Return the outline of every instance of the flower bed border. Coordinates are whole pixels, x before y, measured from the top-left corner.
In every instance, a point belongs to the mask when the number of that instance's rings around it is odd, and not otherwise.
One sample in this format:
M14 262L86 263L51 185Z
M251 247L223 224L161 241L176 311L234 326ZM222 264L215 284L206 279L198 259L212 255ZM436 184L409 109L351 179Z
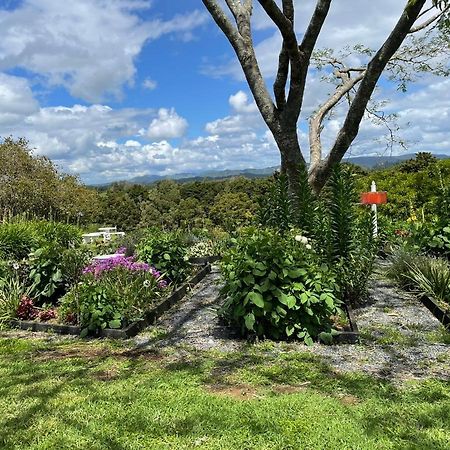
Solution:
M205 265L209 263L213 263L219 261L221 258L221 256L215 255L209 255L211 256L197 257L193 257L189 258L189 262L194 265Z
M191 289L202 280L205 276L211 272L211 266L208 262L194 275L185 283L178 288L169 296L163 299L144 315L146 316L142 319L134 322L122 329L112 329L106 328L99 333L98 337L102 337L114 339L125 339L136 336L137 334L149 325L154 323L160 316L183 298L187 293ZM80 326L52 324L42 322L11 320L9 325L12 327L34 332L53 332L59 334L78 335L82 332Z
M359 342L360 335L358 327L352 311L351 307L345 304L345 310L348 318L351 331L346 331L340 332L333 336L333 343L340 344L355 344Z
M424 295L420 296L419 298L423 305L427 307L427 308L444 326L450 330L450 313L447 312L438 305L434 299L424 294Z

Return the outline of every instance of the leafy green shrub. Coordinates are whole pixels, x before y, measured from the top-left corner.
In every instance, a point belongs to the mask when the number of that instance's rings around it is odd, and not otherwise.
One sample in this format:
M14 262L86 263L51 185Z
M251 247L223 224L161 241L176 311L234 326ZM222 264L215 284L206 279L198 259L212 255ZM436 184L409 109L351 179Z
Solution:
M300 190L294 199L289 193L286 177L282 175L275 178L271 187L265 197L261 199L260 223L276 230L283 234L293 227L297 227L304 234L314 242L316 251L320 256L324 265L333 261L333 268L339 281L341 299L351 304L360 303L367 295L367 286L379 245L379 241L373 238L373 227L370 213L366 210L357 211L358 196L352 174L346 167L336 165L327 184L319 197L313 194L307 180L306 168L300 168Z
M309 344L322 332L331 332L331 316L338 313L340 302L337 298L338 286L334 275L327 265L321 263L303 236L296 239L291 235L281 235L275 231L250 229L242 232L241 236L235 240L234 245L223 257L222 266L224 285L221 293L227 298L219 314L229 322L237 326L244 335L248 334L279 339L298 338Z
M408 240L408 244L420 251L436 256L443 256L450 260L450 221L445 224L437 222L426 222L413 225Z
M137 247L137 254L139 259L152 265L159 271L172 283L176 285L183 282L186 278L190 270L187 254L187 246L181 234L177 232L172 232L162 231L156 228L152 228L147 231L146 235Z
M64 248L69 248L77 246L81 243L82 237L81 229L73 225L50 221L39 221L31 223L34 230L40 245L45 245L49 243L56 244Z
M56 244L48 244L44 247L39 248L30 254L29 262L30 270L29 277L32 284L33 294L36 297L44 297L51 298L58 289L62 288L63 284L63 275L61 269L61 254L64 252L60 245Z
M20 260L26 258L33 248L35 248L38 240L32 223L28 222L22 222L16 223L6 223L0 224L0 255L7 259Z

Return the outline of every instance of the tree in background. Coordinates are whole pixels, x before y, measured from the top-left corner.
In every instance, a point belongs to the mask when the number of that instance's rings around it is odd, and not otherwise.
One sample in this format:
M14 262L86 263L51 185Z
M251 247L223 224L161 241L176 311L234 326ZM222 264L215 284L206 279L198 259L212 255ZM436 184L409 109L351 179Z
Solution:
M0 218L11 215L26 214L38 218L49 218L72 223L86 222L91 221L98 206L98 198L97 193L83 186L76 177L58 172L57 168L48 158L34 155L25 139L15 140L9 137L0 142Z
M297 132L297 125L302 109L308 71L313 65L330 67L328 76L336 81L336 89L325 102L321 104L310 119L310 158L309 181L316 192L320 191L331 173L332 167L341 160L358 134L359 127L368 110L370 100L378 82L384 71L388 69L390 78L398 82L400 88L404 89L412 71L432 71L438 74L448 74L448 67L439 63L433 68L428 61L439 52L448 52L448 39L440 39L440 34L429 33L414 39L415 34L431 28L438 23L447 24L449 8L448 0L433 0L433 5L426 6L427 0L408 0L396 24L379 49L375 51L361 46L356 49L360 56L365 56L366 63L357 67L349 65L344 58L336 57L332 51L322 51L315 55L317 41L329 12L331 0L317 0L309 25L299 41L294 26L294 0L282 0L281 9L275 0L257 0L268 17L277 27L282 37L282 45L279 56L277 73L273 88L274 99L270 94L261 72L254 48L251 21L253 0L225 0L230 16L217 0L203 0L204 5L233 47L260 112L265 122L272 133L280 151L282 172L287 174L291 195L299 191L300 177L299 167L307 165L300 148ZM342 125L327 155L322 148L321 135L326 117L342 102L347 101L347 112ZM437 8L435 14L430 16L432 9ZM449 29L442 27L442 33ZM407 46L401 48L405 41Z

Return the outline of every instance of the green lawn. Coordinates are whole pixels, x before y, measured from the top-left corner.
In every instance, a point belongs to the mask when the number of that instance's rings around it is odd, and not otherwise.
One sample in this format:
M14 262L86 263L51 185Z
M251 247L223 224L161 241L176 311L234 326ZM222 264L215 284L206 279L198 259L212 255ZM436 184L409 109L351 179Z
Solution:
M397 386L362 375L338 375L307 353L290 352L280 353L269 345L258 345L240 353L226 354L194 352L189 350L167 351L162 354L142 354L130 352L123 344L103 341L50 343L42 340L8 339L1 338L0 343L0 449L66 449L259 449L448 449L450 441L450 387L448 383L436 381L410 382Z

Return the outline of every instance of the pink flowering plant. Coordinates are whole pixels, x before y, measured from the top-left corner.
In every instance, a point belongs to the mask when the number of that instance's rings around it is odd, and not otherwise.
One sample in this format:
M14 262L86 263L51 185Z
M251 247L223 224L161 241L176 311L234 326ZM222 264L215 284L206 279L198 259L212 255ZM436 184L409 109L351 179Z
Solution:
M74 314L83 329L83 335L97 332L103 328L121 328L134 321L143 318L145 314L167 290L168 285L159 271L147 263L136 261L135 257L125 257L120 248L118 253L108 258L95 260L84 268L82 281L72 288L70 292L64 296L61 302L61 316L69 318L73 322Z

